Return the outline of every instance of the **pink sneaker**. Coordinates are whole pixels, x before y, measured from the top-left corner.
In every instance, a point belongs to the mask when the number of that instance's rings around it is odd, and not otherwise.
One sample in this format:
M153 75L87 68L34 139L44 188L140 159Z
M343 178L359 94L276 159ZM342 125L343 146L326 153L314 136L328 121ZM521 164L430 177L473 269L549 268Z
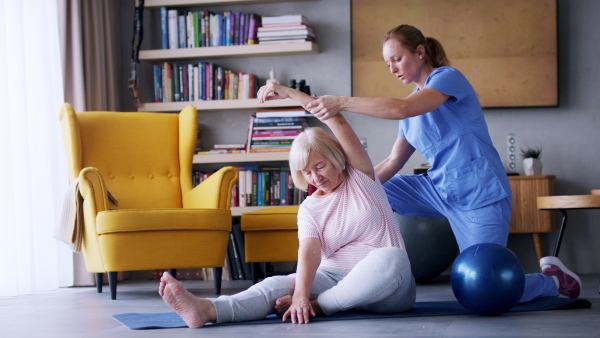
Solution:
M542 257L540 261L540 265L542 269L542 273L547 275L557 277L559 284L559 293L570 298L575 298L579 297L581 290L581 280L576 274L566 268L558 258L553 256Z

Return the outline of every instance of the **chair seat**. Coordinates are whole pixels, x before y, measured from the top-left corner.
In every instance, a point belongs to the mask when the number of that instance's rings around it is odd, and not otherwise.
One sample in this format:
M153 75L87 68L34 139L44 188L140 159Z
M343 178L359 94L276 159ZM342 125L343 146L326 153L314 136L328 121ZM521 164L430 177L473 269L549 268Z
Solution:
M228 209L122 209L120 210L102 211L97 214L96 225L98 234L104 234L128 232L162 231L165 230L189 230L193 231L204 230L231 231L231 211Z
M537 198L537 203L538 209L546 210L557 209L587 209L600 208L600 195L562 195L558 196L541 196Z
M297 261L297 253L299 244L297 230L297 220L298 206L287 206L283 207L276 207L263 209L251 212L243 213L241 217L241 228L244 232L245 244L245 252L246 262L280 262Z
M241 217L241 227L242 231L262 231L285 230L292 230L297 231L297 215L299 206L286 206L282 207L277 207L262 209L255 211L243 213Z

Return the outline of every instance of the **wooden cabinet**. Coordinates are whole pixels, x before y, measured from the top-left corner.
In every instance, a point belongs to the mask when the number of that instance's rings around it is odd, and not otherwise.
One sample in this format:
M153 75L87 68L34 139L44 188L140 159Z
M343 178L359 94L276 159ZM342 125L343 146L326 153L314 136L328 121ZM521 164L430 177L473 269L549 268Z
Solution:
M551 211L537 209L537 196L554 196L554 182L555 176L551 175L537 175L535 176L509 176L509 180L513 195L513 200L510 233L531 233L538 259L545 256L541 236L542 233L553 232L557 230L554 217Z

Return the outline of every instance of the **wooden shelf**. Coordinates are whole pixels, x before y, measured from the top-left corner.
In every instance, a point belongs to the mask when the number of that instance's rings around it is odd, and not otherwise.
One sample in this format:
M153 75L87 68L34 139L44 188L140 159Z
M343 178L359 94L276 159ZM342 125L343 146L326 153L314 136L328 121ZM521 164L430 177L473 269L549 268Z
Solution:
M298 103L290 99L268 101L262 104L256 99L247 99L245 100L221 100L199 101L186 101L176 102L154 103L143 103L138 109L138 111L150 112L165 111L180 111L189 105L192 105L200 111L238 110L245 109L262 109L273 108L298 107Z
M252 4L271 3L288 2L307 1L311 0L145 0L145 7L149 8L165 6L171 7L196 6L223 5L239 5Z
M285 206L283 205L279 205L275 206L270 205L268 206L256 206L236 207L231 207L232 216L240 216L244 213L258 210L268 208L280 207L284 207ZM284 205L286 206L290 206L288 205Z
M195 164L220 163L233 163L256 162L283 161L288 161L289 157L289 152L267 152L263 153L251 153L229 154L210 154L194 155L193 162Z
M274 56L290 55L313 54L319 53L319 48L317 44L313 42L307 41L308 42L269 44L264 44L233 46L223 46L190 48L167 49L149 50L141 50L139 56L139 60L151 61L174 60L197 59L216 58L239 57Z

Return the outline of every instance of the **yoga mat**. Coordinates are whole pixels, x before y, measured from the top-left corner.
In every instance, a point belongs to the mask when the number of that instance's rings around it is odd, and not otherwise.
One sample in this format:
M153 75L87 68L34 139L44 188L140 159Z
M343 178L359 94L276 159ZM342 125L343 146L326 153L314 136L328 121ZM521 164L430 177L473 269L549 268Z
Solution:
M437 302L417 302L411 310L406 312L391 314L378 314L350 311L337 313L331 316L310 318L311 322L339 320L374 319L385 318L419 317L432 316L459 315L473 314L456 301L439 301ZM144 329L175 328L188 327L181 317L174 312L169 312L165 313L127 313L112 315L117 321L131 329ZM518 304L508 312L540 311L555 310L578 309L591 308L591 302L584 299L577 299L554 297L544 297L526 303ZM259 324L271 324L282 323L282 319L273 314L263 319L251 321L230 323L221 323L219 324L209 323L204 326L244 325Z

